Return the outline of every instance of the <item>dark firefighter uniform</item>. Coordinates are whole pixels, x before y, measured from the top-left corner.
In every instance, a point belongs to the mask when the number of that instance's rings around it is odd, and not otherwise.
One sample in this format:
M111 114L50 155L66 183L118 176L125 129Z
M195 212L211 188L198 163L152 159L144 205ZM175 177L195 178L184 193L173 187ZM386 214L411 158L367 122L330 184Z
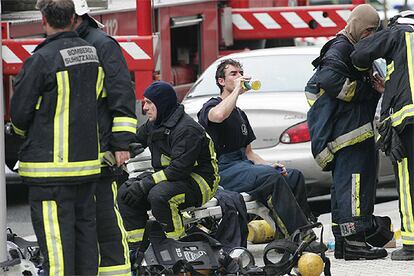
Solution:
M45 259L43 265L46 275L96 275L98 260L96 237L95 208L94 195L96 180L100 175L99 146L97 128L97 97L98 93L97 84L101 82L101 69L95 48L83 40L74 32L62 32L49 37L35 49L34 54L26 60L21 71L16 78L14 94L11 103L11 120L16 133L26 137L19 154L19 172L25 183L29 184L29 197L33 226L43 255Z
M176 102L176 96L172 87L168 88L169 85L163 82L158 82L151 85L143 96L148 98L147 91L151 90L159 92L151 100L157 104L157 120L162 118L159 123L149 121L138 129L137 140L145 147L149 147L152 159L152 165L155 171L148 179L153 183L149 193L139 206L129 206L119 199L119 205L128 234L128 241L132 244L138 243L142 240L145 224L148 219L147 210L151 209L154 217L162 223L166 224L166 232L169 237L177 239L185 234L181 216L179 210L192 206L200 206L210 200L214 195L218 187L219 180L218 167L213 143L203 128L184 112L184 107ZM169 89L174 99L170 110L166 114L163 106L168 100L164 98L154 98L167 93ZM122 199L122 186L119 193Z
M135 140L137 122L135 112L135 97L130 76L127 65L117 41L99 29L95 21L88 16L84 16L84 20L76 30L80 36L95 47L105 75L103 83L100 84L102 89L98 99L98 117L101 150L101 154L107 151L128 151L129 144ZM114 175L107 166L103 164L101 177L96 190L97 218L97 226L100 258L99 275L130 275L130 266L126 233L116 202L117 188Z
M308 124L311 138L312 152L315 159L322 169L326 171L332 171L333 181L331 188L331 201L333 230L336 236L349 236L358 232L363 232L371 227L376 183L376 172L375 147L373 121L377 104L380 94L373 89L369 77L358 72L352 65L350 55L354 47L345 35L339 35L322 48L319 67L316 73L306 87L306 94L311 107L308 113Z
M405 154L393 161L394 169L398 187L400 203L401 231L402 240L404 246L408 245L414 249L414 223L413 208L414 190L413 177L411 177L414 173L414 129L413 125L414 121L414 68L413 64L414 50L414 25L403 25L397 24L389 28L385 29L362 41L358 44L352 56L352 62L361 70L370 67L373 61L378 58L385 58L387 65L387 72L385 80L385 90L381 108L381 123L389 122L393 129L397 133L405 150Z

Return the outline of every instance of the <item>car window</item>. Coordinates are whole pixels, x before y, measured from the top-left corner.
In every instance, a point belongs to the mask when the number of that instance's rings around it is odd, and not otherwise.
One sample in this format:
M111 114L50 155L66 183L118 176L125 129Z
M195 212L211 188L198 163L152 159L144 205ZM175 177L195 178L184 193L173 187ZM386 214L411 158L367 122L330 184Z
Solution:
M280 92L294 92L303 91L306 84L313 72L313 67L311 63L317 56L308 54L304 55L288 55L262 56L235 58L243 64L244 74L247 76L251 76L253 80L260 80L262 85L260 90L253 93ZM206 70L190 90L187 97L195 97L219 94L219 89L215 82L215 73L218 63L217 61Z

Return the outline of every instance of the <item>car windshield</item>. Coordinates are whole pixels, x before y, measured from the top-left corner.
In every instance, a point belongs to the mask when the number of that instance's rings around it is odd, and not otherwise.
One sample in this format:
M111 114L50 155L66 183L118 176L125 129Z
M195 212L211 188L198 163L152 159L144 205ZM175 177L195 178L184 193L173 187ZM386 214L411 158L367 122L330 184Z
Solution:
M286 55L262 56L235 58L243 64L244 75L252 77L252 80L261 80L261 86L260 90L254 93L279 92L296 92L303 91L306 84L313 72L312 60L316 58L316 55L304 54L302 55L297 54L293 55ZM215 82L215 73L218 63L216 62L207 69L190 90L187 97L198 97L202 96L215 95L219 94L219 90Z

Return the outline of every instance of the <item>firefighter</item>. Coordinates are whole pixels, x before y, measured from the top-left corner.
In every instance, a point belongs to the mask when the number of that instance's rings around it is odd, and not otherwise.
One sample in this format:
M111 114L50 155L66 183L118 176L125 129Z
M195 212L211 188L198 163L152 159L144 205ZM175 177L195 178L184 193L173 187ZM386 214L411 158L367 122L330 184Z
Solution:
M136 132L135 97L129 72L119 45L114 39L100 29L102 25L89 16L89 9L86 0L74 0L75 8L75 28L80 37L93 45L97 50L98 56L103 68L104 79L98 99L99 131L101 154L107 151L113 152L116 160L117 166L121 166L130 156L128 149L130 143L134 141ZM100 275L112 274L121 275L130 275L129 251L127 243L126 234L116 201L117 188L115 171L111 169L102 162L101 175L96 191L97 221L97 228L100 258L99 269Z
M414 196L414 186L412 177L414 170L412 162L414 161L414 149L413 145L414 135L414 115L412 111L414 100L412 92L414 88L413 54L414 44L414 11L404 11L391 19L389 27L360 42L355 46L355 50L351 56L353 64L361 71L366 71L376 58L385 58L387 65L387 71L384 96L382 101L379 131L381 137L379 141L381 147L390 158L393 164L399 195L399 209L401 220L401 232L403 248L392 252L391 260L414 260L414 219L413 215L414 211L412 200Z
M285 236L289 236L299 227L309 224L310 220L315 220L311 213L307 200L304 178L300 171L293 169L287 169L279 163L271 164L263 159L252 150L251 143L256 138L245 113L236 106L239 96L247 91L242 86L243 81L247 81L251 79L243 76L242 66L237 60L225 59L218 66L216 72L216 83L221 92L220 97L212 98L204 104L198 115L199 122L206 130L213 139L216 151L219 157L220 185L225 189L240 192L247 192L272 210L272 214L281 233Z
M14 130L17 134L27 137L19 152L19 172L24 182L29 185L29 198L33 226L44 260L43 265L44 275L96 275L98 271L98 253L96 231L94 194L96 182L100 174L99 147L97 128L97 112L96 87L101 81L101 69L95 48L78 36L76 32L71 31L74 21L74 5L72 0L38 0L37 5L42 15L42 25L47 35L47 39L37 46L32 56L26 60L14 83L14 93L11 103L11 118Z
M145 224L148 219L147 210L151 209L154 217L160 222L165 224L168 237L178 239L184 235L184 227L179 210L192 206L201 206L213 197L218 187L219 177L216 156L213 143L208 137L203 128L184 112L184 107L177 102L176 92L170 84L159 80L150 85L144 92L144 110L149 120L137 130L137 141L145 147L149 147L152 159L152 163L155 173L128 180L119 188L118 203L128 234L128 239L131 249L136 249L142 240Z
M333 182L331 189L332 229L335 239L335 258L348 260L361 259L374 259L386 257L387 253L385 249L371 247L366 241L366 234L374 228L374 218L373 214L375 197L376 179L376 155L373 126L373 122L377 103L381 94L381 81L376 79L373 82L368 74L361 74L352 66L350 55L356 43L373 33L379 26L379 15L370 5L359 5L352 11L345 28L332 40L323 47L319 66L316 74L317 80L314 86L317 88L313 95L313 104L308 112L308 124L310 132L312 147L312 152L317 162L324 171L332 171ZM309 101L311 96L307 93ZM374 90L373 85L379 90Z

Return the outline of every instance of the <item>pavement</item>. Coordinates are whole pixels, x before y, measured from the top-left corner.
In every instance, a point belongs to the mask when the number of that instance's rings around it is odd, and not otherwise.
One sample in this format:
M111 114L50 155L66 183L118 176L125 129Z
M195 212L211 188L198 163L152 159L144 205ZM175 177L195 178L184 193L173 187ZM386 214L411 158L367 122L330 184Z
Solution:
M414 261L392 261L390 257L391 256L391 252L402 247L402 243L397 233L397 239L395 240L394 247L387 248L388 253L389 253L387 258L376 260L368 260L350 261L338 260L334 258L333 250L329 250L326 255L328 256L331 262L331 275L336 276L378 275L385 276L410 276L414 275ZM389 216L392 221L394 231L399 232L400 226L400 219L398 209L398 200L388 202L375 205L375 215ZM319 221L323 223L324 227L323 237L325 244L329 241L333 241L334 239L331 230L331 224L330 213L319 216ZM266 244L252 244L248 244L248 249L253 253L257 265L262 266L263 264L262 258L263 256L263 251ZM318 229L317 232L321 232ZM393 242L390 242L391 246Z

